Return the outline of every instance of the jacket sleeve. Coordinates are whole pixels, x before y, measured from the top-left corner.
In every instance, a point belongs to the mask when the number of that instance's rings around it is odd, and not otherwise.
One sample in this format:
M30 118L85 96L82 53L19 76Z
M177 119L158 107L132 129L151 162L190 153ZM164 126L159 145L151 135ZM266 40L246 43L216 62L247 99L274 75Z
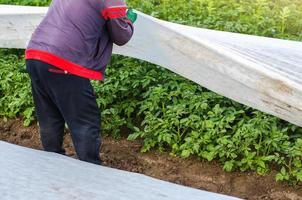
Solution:
M131 38L133 34L134 28L131 21L127 18L126 13L127 7L123 0L105 0L105 5L103 10L102 11L102 15L103 17L106 21L106 25L111 39L113 43L120 46L125 45Z

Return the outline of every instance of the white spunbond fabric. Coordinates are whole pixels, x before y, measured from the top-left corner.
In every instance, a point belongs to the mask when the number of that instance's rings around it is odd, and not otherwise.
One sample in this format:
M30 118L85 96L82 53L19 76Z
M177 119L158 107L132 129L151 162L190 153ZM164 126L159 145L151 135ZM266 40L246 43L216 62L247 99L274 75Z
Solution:
M138 19L135 25L134 36L126 46L120 47L114 46L114 53L141 59L164 67L205 87L215 92L246 105L273 115L302 127L302 42L298 42L269 38L190 27L172 23L157 19L139 12ZM0 6L0 48L25 48L31 34L46 13L47 8L40 8L13 6Z
M169 183L139 174L109 168L84 162L61 155L27 148L14 145L0 141L0 200L68 200L72 199L81 200L168 200L236 200L237 198L217 194Z

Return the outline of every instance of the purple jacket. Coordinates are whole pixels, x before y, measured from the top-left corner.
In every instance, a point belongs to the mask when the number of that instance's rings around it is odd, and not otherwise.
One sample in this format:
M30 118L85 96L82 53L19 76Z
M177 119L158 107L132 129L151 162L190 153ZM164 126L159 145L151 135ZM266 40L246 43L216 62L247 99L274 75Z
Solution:
M33 34L26 51L26 59L37 59L53 65L63 70L68 73L91 79L102 80L105 68L109 61L112 54L113 43L120 45L126 44L131 38L133 34L133 26L131 22L126 16L126 3L122 0L53 0L47 14Z

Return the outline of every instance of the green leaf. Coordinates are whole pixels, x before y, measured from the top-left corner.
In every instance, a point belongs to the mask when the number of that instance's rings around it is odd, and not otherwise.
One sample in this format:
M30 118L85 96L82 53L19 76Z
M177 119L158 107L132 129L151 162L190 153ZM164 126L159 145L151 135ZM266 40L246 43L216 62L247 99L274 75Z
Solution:
M224 170L228 172L231 172L233 170L234 166L234 161L226 161L223 167Z
M184 150L181 152L181 156L184 158L188 158L191 154L191 151L189 150Z

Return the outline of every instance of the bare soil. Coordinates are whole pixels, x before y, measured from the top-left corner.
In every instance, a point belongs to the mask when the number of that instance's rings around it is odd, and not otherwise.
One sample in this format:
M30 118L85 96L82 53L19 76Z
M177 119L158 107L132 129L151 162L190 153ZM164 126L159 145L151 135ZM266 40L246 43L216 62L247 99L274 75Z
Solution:
M227 173L223 171L221 166L214 162L207 162L201 161L196 158L182 159L184 158L173 157L166 153L160 153L155 151L144 154L140 153L141 143L138 141L132 142L125 139L115 140L109 137L104 137L101 152L101 157L104 165L110 167L140 173L163 180L208 191L225 194L252 200L302 200L302 186L288 186L290 185L275 182L274 178L276 171L264 176L261 176L251 172L247 173L237 172ZM41 145L37 126L23 127L21 120L13 120L6 122L2 120L0 123L0 140L27 147L37 149L41 149ZM64 144L68 156L76 157L69 134L66 134Z

